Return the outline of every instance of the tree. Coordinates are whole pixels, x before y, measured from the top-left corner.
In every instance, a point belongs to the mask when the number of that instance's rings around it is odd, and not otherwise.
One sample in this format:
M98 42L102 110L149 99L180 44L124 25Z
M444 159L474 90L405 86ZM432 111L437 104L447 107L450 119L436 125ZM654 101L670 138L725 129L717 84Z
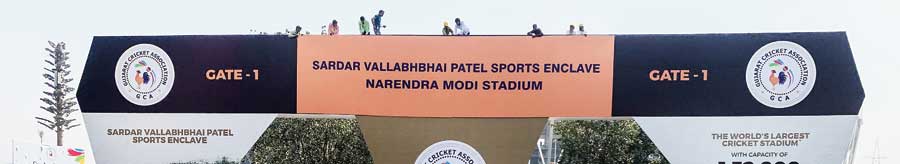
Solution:
M560 164L600 163L605 164L640 163L664 164L668 163L663 156L649 138L633 120L568 120L566 121L560 121L553 124L555 132L559 139L560 148L563 150L560 159Z
M352 119L312 119L290 118L276 118L268 128L257 141L244 160L246 162L272 164L312 164L329 163L352 164L372 164L373 162L361 133L356 120Z
M223 156L220 160L214 162L211 164L238 164L238 162L229 160L228 158Z
M65 42L54 43L48 40L50 47L44 49L49 52L50 60L43 60L50 65L44 68L47 72L42 75L48 81L43 83L50 88L50 91L42 91L47 97L39 99L47 105L39 107L49 113L54 117L50 118L35 117L38 123L56 133L57 137L57 146L63 146L63 133L67 130L82 125L80 124L72 124L77 120L73 118L69 119L70 114L79 110L74 108L77 104L74 97L68 97L69 93L72 93L75 89L67 84L74 79L66 77L72 72L68 70L71 66L67 63L69 52L65 52Z

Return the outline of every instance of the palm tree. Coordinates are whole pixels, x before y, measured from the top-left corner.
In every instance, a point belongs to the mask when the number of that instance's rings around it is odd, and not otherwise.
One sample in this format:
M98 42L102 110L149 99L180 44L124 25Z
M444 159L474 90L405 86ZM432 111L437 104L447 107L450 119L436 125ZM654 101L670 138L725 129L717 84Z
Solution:
M67 97L68 94L73 92L75 89L67 84L74 79L66 77L70 74L69 68L71 66L67 63L69 52L65 52L65 42L55 43L48 41L51 48L44 48L49 52L50 60L43 60L51 66L44 69L48 72L42 76L49 81L43 83L52 90L42 92L49 97L39 99L48 105L39 107L53 115L51 119L39 117L35 117L38 123L46 127L52 131L55 131L57 136L57 146L63 146L63 135L64 131L82 125L73 123L76 119L68 119L70 114L79 110L74 108L77 104L74 97Z

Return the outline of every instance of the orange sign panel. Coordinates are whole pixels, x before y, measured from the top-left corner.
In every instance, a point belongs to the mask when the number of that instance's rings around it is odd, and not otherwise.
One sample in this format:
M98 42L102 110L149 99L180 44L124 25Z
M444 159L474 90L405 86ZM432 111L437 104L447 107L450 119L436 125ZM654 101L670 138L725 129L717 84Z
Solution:
M434 36L304 36L298 38L297 113L425 117L606 117L611 115L614 36L549 36L534 38L523 36L470 36L466 37Z

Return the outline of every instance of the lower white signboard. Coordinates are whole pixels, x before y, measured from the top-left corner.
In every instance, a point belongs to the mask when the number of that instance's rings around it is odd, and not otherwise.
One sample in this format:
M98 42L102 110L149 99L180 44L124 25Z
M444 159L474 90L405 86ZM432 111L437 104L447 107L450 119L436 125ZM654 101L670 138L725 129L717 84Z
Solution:
M239 162L278 114L154 114L132 113L85 113L84 118L97 163L126 163L135 164L154 163L200 163L225 159Z
M767 116L763 117L638 117L634 118L669 161L674 164L842 164L848 156L849 150L856 133L858 122L858 116Z

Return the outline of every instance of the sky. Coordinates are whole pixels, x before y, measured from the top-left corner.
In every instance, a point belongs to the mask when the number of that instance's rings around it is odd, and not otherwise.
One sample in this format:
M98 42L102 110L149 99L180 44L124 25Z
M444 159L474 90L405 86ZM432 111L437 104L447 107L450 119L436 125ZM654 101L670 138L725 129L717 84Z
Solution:
M45 65L47 41L65 41L71 56L73 87L78 83L93 36L128 35L245 34L252 31L277 32L299 25L314 34L320 33L320 26L337 19L344 33L356 33L356 22L360 16L371 17L379 9L385 10L384 24L389 26L382 31L386 34L440 34L441 23L458 17L465 21L474 34L523 34L531 28L530 24L538 24L547 34L562 34L570 24L584 24L588 32L594 34L660 34L846 31L866 93L866 99L861 110L862 126L854 160L857 163L871 163L875 142L879 144L880 156L887 156L881 163L900 163L900 131L896 130L899 101L893 94L900 93L900 87L895 86L900 70L900 58L896 49L896 39L900 37L900 1L891 0L615 0L468 0L446 1L418 0L353 1L337 0L301 1L231 1L227 0L205 1L167 0L141 1L114 0L52 1L18 1L2 0L0 4L0 70L0 104L0 154L8 154L9 140L39 143L38 129L49 133L43 143L55 143L52 133L34 122L33 117L47 115L37 107L43 104L39 100L45 88L41 75ZM83 126L66 133L67 145L90 148ZM5 155L0 155L0 164L11 160ZM79 112L72 117L81 118Z

